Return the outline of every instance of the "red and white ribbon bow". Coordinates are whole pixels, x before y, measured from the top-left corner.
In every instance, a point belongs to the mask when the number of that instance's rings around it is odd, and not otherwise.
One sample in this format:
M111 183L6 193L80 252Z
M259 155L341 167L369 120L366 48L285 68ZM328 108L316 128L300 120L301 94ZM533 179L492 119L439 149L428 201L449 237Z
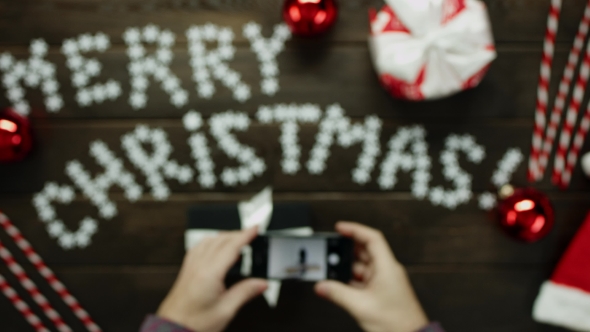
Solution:
M420 100L444 97L479 84L489 65L496 58L496 53L486 8L481 1L469 0L386 0L387 4L379 13L372 12L370 45L373 61L382 83L392 95L409 100Z

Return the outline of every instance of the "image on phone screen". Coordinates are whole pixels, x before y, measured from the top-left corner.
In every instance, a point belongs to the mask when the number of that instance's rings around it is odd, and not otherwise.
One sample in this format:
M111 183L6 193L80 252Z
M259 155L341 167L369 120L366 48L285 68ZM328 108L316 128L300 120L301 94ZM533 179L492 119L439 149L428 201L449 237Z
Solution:
M335 235L317 235L309 237L267 236L259 236L251 243L253 254L251 276L256 277L281 280L292 279L306 281L316 281L328 279L333 279L348 282L352 277L353 248L354 244L350 239Z
M326 259L327 248L326 239L320 238L308 238L300 239L275 237L269 239L269 255L267 276L272 279L297 279L311 281L325 279L327 274Z

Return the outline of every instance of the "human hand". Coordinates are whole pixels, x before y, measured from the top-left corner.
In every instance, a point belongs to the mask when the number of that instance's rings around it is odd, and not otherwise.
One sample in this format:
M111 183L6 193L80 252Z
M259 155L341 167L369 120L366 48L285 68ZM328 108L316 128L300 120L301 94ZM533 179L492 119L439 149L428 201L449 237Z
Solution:
M264 292L268 286L266 280L248 279L240 282L229 289L224 286L224 279L228 271L237 260L243 247L251 242L258 235L255 227L242 231L222 233L215 237L205 239L186 254L180 273L174 285L157 312L158 316L199 332L218 332L223 330L233 318L239 309L248 301Z
M338 222L335 229L342 235L354 239L356 260L353 266L354 280L348 285L335 281L321 281L316 284L315 289L317 294L332 301L346 310L355 318L363 330L370 332L414 332L427 325L428 320L412 288L404 268L395 258L381 232L358 223L346 222Z

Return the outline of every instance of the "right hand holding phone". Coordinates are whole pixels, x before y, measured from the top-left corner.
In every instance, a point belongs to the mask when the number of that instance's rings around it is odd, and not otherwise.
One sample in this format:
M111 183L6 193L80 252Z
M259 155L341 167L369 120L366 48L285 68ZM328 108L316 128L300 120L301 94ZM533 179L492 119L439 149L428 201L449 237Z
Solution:
M404 268L395 258L381 231L353 222L338 222L335 229L342 235L353 239L355 243L356 260L353 266L354 280L348 285L332 280L318 282L315 287L316 293L342 307L350 313L364 330L368 332L414 332L428 324L428 320L411 286Z

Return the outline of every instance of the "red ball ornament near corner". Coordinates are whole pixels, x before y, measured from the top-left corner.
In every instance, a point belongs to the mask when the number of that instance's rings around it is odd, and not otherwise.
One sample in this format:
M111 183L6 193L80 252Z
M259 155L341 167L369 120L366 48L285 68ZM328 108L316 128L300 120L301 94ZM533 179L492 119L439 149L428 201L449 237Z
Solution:
M553 208L548 198L543 193L531 188L513 189L513 193L501 201L498 205L499 226L510 236L524 242L535 242L543 238L548 235L552 228L554 223L554 213Z
M29 119L9 109L4 111L0 112L0 162L5 163L23 160L30 151L32 147L32 140Z
M321 34L328 30L334 23L337 17L337 8L335 0L286 0L283 9L283 16L285 21L295 35L304 36L313 36Z

